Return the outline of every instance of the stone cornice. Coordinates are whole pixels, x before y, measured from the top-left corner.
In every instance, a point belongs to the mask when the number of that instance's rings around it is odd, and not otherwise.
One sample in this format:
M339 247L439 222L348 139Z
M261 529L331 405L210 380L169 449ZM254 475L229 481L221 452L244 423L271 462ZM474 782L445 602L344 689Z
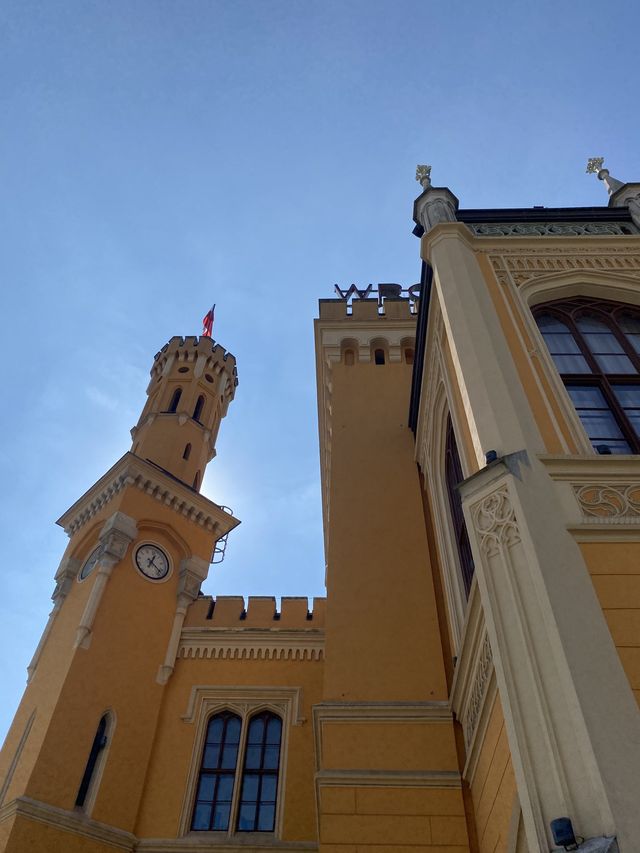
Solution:
M276 850L284 853L307 853L318 850L318 845L314 842L286 842L273 838L267 838L268 833L245 833L230 837L227 833L205 832L194 832L177 839L140 839L136 847L136 851L147 851L147 853L191 853L191 851L208 851L215 850L221 853L271 853Z
M181 634L177 657L185 659L207 658L222 659L285 660L304 660L315 661L322 660L324 656L324 631L314 630L242 629L184 628Z
M286 842L264 833L244 833L240 836L231 837L226 833L210 833L206 832L190 833L180 838L139 838L128 832L96 821L86 816L83 812L66 810L26 797L21 797L10 802L0 809L0 823L15 816L38 822L63 831L124 851L144 850L148 853L190 853L194 851L209 851L213 849L226 853L271 853L276 850L285 853L308 853L319 850L316 842Z
M367 787L438 788L454 788L458 789L462 787L461 775L456 771L399 771L333 770L323 770L316 773L315 778L318 787L343 787L348 786Z
M128 487L135 487L158 500L173 510L219 537L229 532L240 522L216 504L151 463L128 452L56 521L70 537L77 532L124 489Z
M14 816L28 819L34 821L108 845L121 850L132 851L137 840L135 835L115 827L104 824L89 818L84 812L67 810L24 796L11 801L0 809L0 823Z

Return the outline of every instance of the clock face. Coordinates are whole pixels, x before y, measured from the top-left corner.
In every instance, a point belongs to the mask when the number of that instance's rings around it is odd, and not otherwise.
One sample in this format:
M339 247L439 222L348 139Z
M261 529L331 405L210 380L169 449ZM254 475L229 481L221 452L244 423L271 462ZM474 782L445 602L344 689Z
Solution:
M80 580L86 579L95 567L100 557L102 550L102 546L98 545L91 553L83 565L79 573L78 578Z
M147 543L139 546L135 552L135 564L139 571L146 577L152 580L163 580L168 576L170 569L169 558L162 549L155 545Z

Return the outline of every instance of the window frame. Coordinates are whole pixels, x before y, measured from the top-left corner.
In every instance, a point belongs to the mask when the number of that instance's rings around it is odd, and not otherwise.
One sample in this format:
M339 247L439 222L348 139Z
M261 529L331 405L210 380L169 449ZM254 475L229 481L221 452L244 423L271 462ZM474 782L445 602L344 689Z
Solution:
M83 771L74 803L74 811L91 816L99 790L113 739L116 726L116 717L113 709L107 709L99 717ZM105 741L105 745L98 749L93 761L83 798L81 804L77 802L84 782L84 778L87 773L91 759L94 745L98 732L103 720L105 724L102 736Z
M281 780L284 721L282 713L269 708L251 709L243 715L236 710L224 708L209 714L206 721L199 765L196 775L189 832L200 836L206 834L232 838L236 836L247 837L254 835L265 838L273 837L276 831ZM274 811L274 827L270 830L243 830L239 828L240 812L242 801L242 790L245 776L255 772L246 768L249 728L254 719L268 715L269 719L276 717L280 722L280 737L277 769L273 771L255 770L260 776L267 773L276 777L276 795ZM224 829L195 829L193 825L198 801L197 796L203 774L215 776L233 775L228 827ZM207 734L211 721L217 717L224 717L227 721L234 718L240 721L239 737L235 766L232 774L222 768L208 770L204 768ZM223 730L227 732L227 722Z
M443 473L443 481L444 489L448 497L450 523L453 543L458 560L458 564L465 596L468 603L475 574L475 566L471 549L471 543L463 511L462 502L458 487L464 479L462 464L451 413L448 412L444 433L444 441L443 454L444 458ZM452 466L450 471L449 464Z
M640 355L628 340L616 316L627 311L640 320L640 307L631 303L595 298L576 296L539 303L532 307L532 315L546 352L563 385L572 409L586 435L588 444L593 453L597 452L568 391L568 387L595 387L602 393L609 410L624 439L629 446L631 454L640 454L640 438L619 402L612 386L619 385L640 385ZM600 366L577 323L580 315L591 314L609 330L635 369L637 373L608 373ZM554 317L568 329L590 372L574 373L561 373L556 365L542 330L538 325L538 318L542 315Z
M284 816L290 727L302 725L304 719L301 715L301 687L261 687L196 685L192 689L183 719L188 724L195 724L192 753L186 775L179 832L181 836L217 839L237 843L240 838L245 843L250 843L252 839L271 839L278 840L282 837ZM241 780L247 739L248 727L251 718L264 711L272 713L280 718L282 724L274 831L236 831L237 817L241 785L234 782L232 813L228 830L192 830L191 827L208 724L212 716L225 711L237 715L242 721L235 780Z

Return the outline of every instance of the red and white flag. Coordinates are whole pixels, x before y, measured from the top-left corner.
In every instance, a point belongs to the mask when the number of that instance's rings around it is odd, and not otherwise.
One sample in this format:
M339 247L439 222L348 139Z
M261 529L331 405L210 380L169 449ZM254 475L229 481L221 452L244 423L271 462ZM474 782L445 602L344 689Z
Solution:
M215 308L215 303L203 319L203 325L202 336L211 337L213 328Z

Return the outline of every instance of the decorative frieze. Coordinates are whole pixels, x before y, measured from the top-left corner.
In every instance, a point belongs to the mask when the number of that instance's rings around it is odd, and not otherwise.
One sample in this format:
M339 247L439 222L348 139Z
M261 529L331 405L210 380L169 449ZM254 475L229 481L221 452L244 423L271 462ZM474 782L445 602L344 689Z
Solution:
M588 222L584 223L568 222L564 223L552 222L523 222L521 223L468 223L467 226L475 236L589 236L597 235L614 236L628 236L637 231L628 222L614 222L598 223Z
M630 483L617 483L613 484L591 483L572 483L573 490L582 512L589 521L598 520L608 523L613 521L637 524L640 520L640 482Z
M267 630L243 629L232 630L200 629L187 628L182 631L177 657L185 659L274 660L318 661L324 659L324 633L319 631L288 631L282 632Z
M623 249L607 246L606 253L601 249L578 250L574 248L562 250L553 248L501 250L500 253L490 253L489 258L498 281L503 285L512 284L519 286L537 278L569 272L605 272L640 280L640 253L636 250Z
M194 523L212 532L222 535L238 523L234 518L212 502L152 464L136 458L132 453L128 453L56 522L63 527L68 536L72 536L113 500L126 487L133 487L138 489Z

